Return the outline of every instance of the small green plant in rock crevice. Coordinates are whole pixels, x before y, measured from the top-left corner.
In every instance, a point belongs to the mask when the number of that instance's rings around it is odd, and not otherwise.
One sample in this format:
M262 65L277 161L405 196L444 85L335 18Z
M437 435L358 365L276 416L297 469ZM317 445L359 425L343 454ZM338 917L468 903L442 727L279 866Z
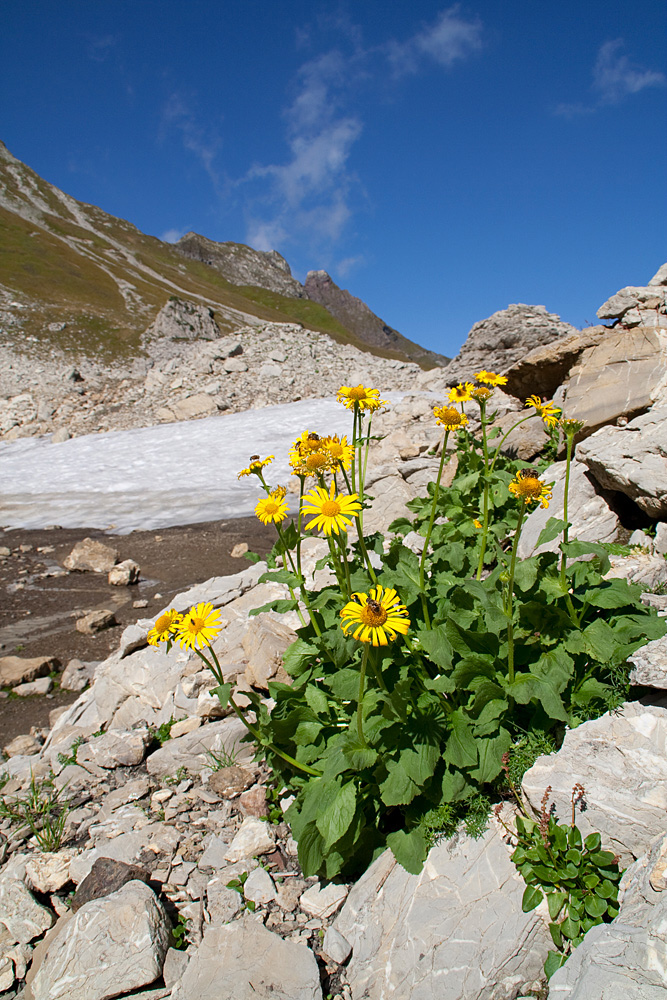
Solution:
M151 739L157 742L162 746L171 738L171 730L178 721L182 721L182 719L176 719L172 716L167 723L165 722L158 726L149 726L149 732Z
M70 746L70 751L69 755L61 752L57 754L57 760L64 767L77 764L77 752L79 747L85 742L83 736L77 736Z
M218 750L209 749L206 753L208 761L208 766L215 771L237 765L238 754L233 746L230 751L224 746Z
M171 932L172 942L172 947L178 950L186 950L189 944L188 937L188 920L184 915L179 913Z
M242 909L248 909L251 913L255 911L256 905L254 901L249 899L246 899L244 887L249 875L249 872L242 872L238 877L230 880L226 885L226 887L236 892L240 895L243 904Z
M549 807L550 785L545 791L538 820L529 816L521 799L516 796L523 813L516 818L516 834L506 826L507 832L519 842L511 857L527 885L522 902L523 912L531 912L546 898L551 921L548 926L556 950L549 952L544 968L547 979L563 965L572 950L580 944L585 934L595 925L613 920L619 913L618 899L619 883L622 875L617 856L612 852L601 849L601 835L595 831L584 838L575 822L575 809L584 802L585 789L578 782L572 788L570 824L560 823ZM495 809L501 822L500 807Z
M26 795L16 796L10 801L4 797L0 802L0 816L7 817L15 828L17 834L30 832L35 838L40 849L44 852L57 851L62 845L67 817L70 810L67 802L62 797L62 790L55 787L53 774L40 780L31 773L31 780Z

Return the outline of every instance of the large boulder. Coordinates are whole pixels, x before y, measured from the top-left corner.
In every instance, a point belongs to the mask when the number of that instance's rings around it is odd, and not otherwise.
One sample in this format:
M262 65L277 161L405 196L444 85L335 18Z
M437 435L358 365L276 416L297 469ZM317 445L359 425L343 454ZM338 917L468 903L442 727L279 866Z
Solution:
M552 976L549 985L549 1000L663 1000L667 992L667 887L664 880L667 837L662 833L654 841L648 853L626 871L621 886L619 916L610 924L601 924L591 929L563 967Z
M410 875L397 863L389 850L382 854L354 886L334 926L353 948L347 974L354 997L376 1000L390 996L426 1000L488 1000L492 997L515 997L518 986L539 976L551 942L545 925L537 912L523 913L521 903L525 885L510 858L512 850L503 840L503 831L494 818L484 836L476 840L462 834L433 848L420 875Z
M99 541L88 537L77 543L69 554L63 561L63 565L67 570L84 572L89 571L108 574L118 560L119 555L118 550Z
M503 372L534 348L547 344L562 337L575 335L579 332L573 327L561 321L559 316L549 313L544 306L525 305L520 303L512 305L473 325L459 353L445 369L447 384L453 385L471 378L481 369Z
M529 396L535 394L544 398L551 398L559 387L566 381L570 371L585 349L595 346L610 332L603 326L595 326L559 338L535 348L520 358L504 373L509 381L504 387L505 392L524 400Z
M25 658L17 656L0 657L0 687L15 687L24 683L31 682L40 677L44 677L61 665L57 658L44 656L29 658Z
M110 895L89 901L74 914L63 919L33 964L28 983L32 1000L106 1000L154 982L161 974L169 942L170 922L161 904L147 884L134 880Z
M146 331L146 338L161 338L183 340L200 340L211 341L217 339L220 335L220 330L214 318L213 310L206 306L189 301L185 301L172 296L158 313L153 322Z
M632 702L623 705L621 709L567 731L561 749L555 754L540 757L523 778L523 794L537 812L546 789L551 786L550 798L560 819L565 822L571 814L571 793L576 782L583 786L585 807L577 816L577 824L585 837L594 830L601 834L603 847L619 855L623 866L631 863L647 851L654 837L665 831L665 812L667 808L667 710Z
M282 939L252 918L246 918L229 924L208 926L198 949L192 956L184 974L171 993L172 1000L257 1000L264 997L274 1000L321 1000L322 996L317 963L313 952L302 945Z
M601 486L626 494L649 516L658 519L667 517L667 406L663 405L637 417L621 427L604 427L577 448L577 458L589 468L595 479Z

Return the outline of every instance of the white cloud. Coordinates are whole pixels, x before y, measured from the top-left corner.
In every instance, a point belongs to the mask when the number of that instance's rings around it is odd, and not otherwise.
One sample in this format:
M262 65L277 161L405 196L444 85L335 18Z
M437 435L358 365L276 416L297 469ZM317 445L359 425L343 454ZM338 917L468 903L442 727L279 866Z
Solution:
M558 105L555 110L555 114L568 118L591 114L603 107L619 104L628 96L639 92L649 87L664 87L667 83L667 79L662 72L644 69L631 63L627 56L620 52L624 44L623 39L615 39L604 43L600 48L592 73L593 77L591 88L595 99L589 103L578 102L573 104L563 103Z
M336 275L341 278L345 278L352 272L365 263L365 259L363 255L356 255L347 257L339 261L335 264L333 269Z
M184 228L171 228L162 233L160 238L163 242L174 243L178 241L189 230Z
M218 138L198 124L196 117L183 96L177 93L172 93L163 107L162 116L162 129L175 128L180 132L183 146L195 155L212 182L217 191L220 187L220 177L214 165L220 143Z
M637 93L648 87L664 86L667 81L663 73L633 66L627 57L619 51L623 46L623 39L617 39L603 44L599 52L593 72L593 89L599 96L600 104L616 104L628 95Z
M482 47L482 24L479 18L469 20L461 16L459 4L441 12L433 23L423 28L404 42L393 40L386 45L388 58L396 75L418 72L424 60L431 60L448 69Z

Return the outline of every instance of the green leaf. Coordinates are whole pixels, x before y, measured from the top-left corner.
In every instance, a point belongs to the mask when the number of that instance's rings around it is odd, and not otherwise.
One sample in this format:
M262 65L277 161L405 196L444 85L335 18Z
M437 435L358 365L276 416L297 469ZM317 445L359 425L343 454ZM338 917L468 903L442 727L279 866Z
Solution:
M615 609L635 604L638 588L630 586L627 580L618 578L610 580L599 586L588 590L583 594L583 598L590 606L606 609Z
M584 843L585 848L589 851L598 851L601 845L601 835L597 832L593 832L586 837Z
M592 918L601 918L607 910L607 900L597 895L592 895L587 897L584 901L586 911Z
M516 562L514 581L517 589L524 592L529 591L536 582L538 571L538 560L534 557Z
M544 964L544 972L548 980L565 963L567 956L553 951L549 951L548 956Z
M563 532L566 525L564 520L551 516L547 521L545 526L540 533L537 540L536 548L551 541Z
M298 839L297 849L299 862L305 876L317 874L323 862L324 856L324 841L314 822L310 822L302 831Z
M307 684L304 692L305 698L310 708L318 715L328 715L329 709L329 703L327 697L321 689L312 684Z
M552 940L557 949L563 949L563 936L562 936L559 924L553 922L548 925Z
M606 879L598 886L596 891L597 895L605 899L616 899L618 895L618 886Z
M579 920L573 919L568 915L560 924L560 928L563 936L571 940L575 939L579 934L581 929Z
M478 653L488 653L494 656L497 655L499 643L497 637L486 633L476 633L462 628L450 617L445 624L445 633L453 649L463 657L471 652Z
M475 767L478 762L477 744L471 732L468 721L460 710L456 710L449 718L450 724L452 728L448 738L444 758L446 762L458 768Z
M316 826L323 838L323 847L325 852L342 837L349 827L354 817L357 800L357 792L354 782L350 781L338 789L335 797L316 819Z
M542 891L536 887L532 886L527 886L522 897L522 911L525 913L529 912L536 908L542 901L544 897Z
M224 683L211 690L211 694L216 695L222 708L226 708L229 702L232 686L230 683Z
M616 856L611 852L603 850L589 854L588 859L590 863L598 867L608 867L614 864Z
M527 704L534 700L538 701L551 719L569 722L569 716L558 693L554 689L546 680L531 673L522 673L515 676L514 682L505 684L505 691L520 704Z
M427 653L432 662L442 669L447 670L451 669L453 652L452 647L446 635L445 627L441 625L431 630L423 629L418 630L416 634L421 646Z
M283 665L287 673L291 676L296 678L303 672L318 655L317 649L308 642L300 638L289 646L283 655Z
M555 921L561 911L564 904L567 898L567 894L560 892L552 892L547 894L547 900L550 918ZM554 941L557 947L561 947L558 942Z
M584 639L586 651L598 662L605 663L611 660L619 644L610 625L601 619L597 619L584 629L582 635Z
M361 743L358 738L348 735L342 745L342 752L346 761L352 770L357 771L373 766L378 759L378 753L374 750L366 745Z
M422 870L428 849L426 838L420 829L416 828L408 833L402 830L395 831L387 836L387 845L392 851L397 861L410 874L419 874Z
M281 600L275 600L253 609L249 612L249 616L253 616L270 611L278 614L282 614L297 608L297 602L291 599L285 599Z
M490 738L477 738L477 746L479 763L477 768L472 770L471 774L481 785L493 780L500 772L503 766L502 757L510 748L512 741L510 734L507 730L501 729L498 736Z

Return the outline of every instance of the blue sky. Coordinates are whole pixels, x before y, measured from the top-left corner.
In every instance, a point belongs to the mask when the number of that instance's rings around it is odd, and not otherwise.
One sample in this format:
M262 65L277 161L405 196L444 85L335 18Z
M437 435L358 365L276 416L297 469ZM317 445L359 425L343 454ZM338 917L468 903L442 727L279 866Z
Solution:
M3 0L0 40L0 137L13 153L53 184L164 239L175 239L187 230L282 252L301 281L309 269L324 268L399 331L432 349L454 355L472 324L515 301L543 305L577 327L596 320L595 309L622 285L645 283L666 259L667 7L662 0L558 0L480 0L452 5L426 0L343 3L294 0Z

